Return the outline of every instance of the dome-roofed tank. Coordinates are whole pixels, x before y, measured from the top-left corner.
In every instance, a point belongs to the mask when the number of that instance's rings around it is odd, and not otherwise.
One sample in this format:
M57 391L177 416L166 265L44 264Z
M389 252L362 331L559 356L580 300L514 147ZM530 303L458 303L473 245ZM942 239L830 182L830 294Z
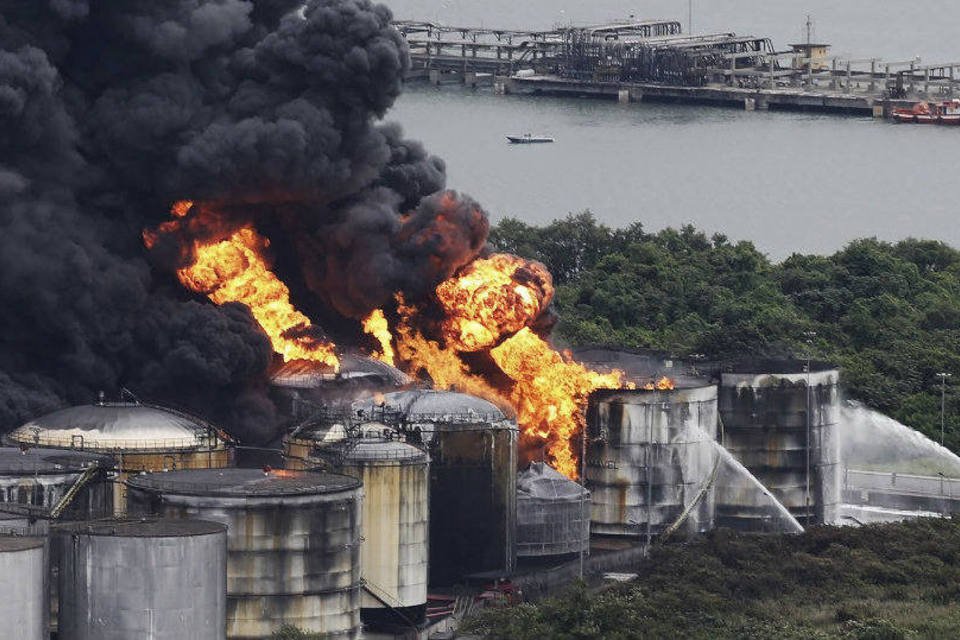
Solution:
M362 575L365 592L362 597L361 618L366 629L405 629L410 623L419 624L424 620L427 599L429 510L429 458L425 451L397 439L399 434L383 424L370 423L359 426L359 437L346 439L318 449L320 456L333 471L361 479L364 490L363 513Z
M233 639L258 639L270 636L286 623L333 640L356 638L360 628L360 527L362 490L356 478L329 473L231 468L144 474L129 479L130 512L180 518L198 518L220 522L228 525L227 637Z
M31 420L7 435L6 440L13 444L39 448L66 449L106 454L113 457L122 480L132 472L225 467L233 463L233 447L226 434L197 417L170 408L133 402L101 402L97 404L69 407ZM115 484L114 507L119 512L126 508L125 491L121 481Z
M106 517L113 512L113 490L105 474L114 467L112 458L83 452L9 447L0 447L0 511L25 517L61 518L67 520L82 520Z
M712 448L717 428L717 391L715 386L702 383L698 386L668 390L599 390L590 395L587 424L588 444L586 467L586 484L592 495L592 532L596 534L651 538L678 524L689 534L708 530L713 527L714 505L712 492L704 493L716 463Z
M517 425L496 406L485 400L465 394L431 390L414 390L393 393L353 403L354 414L375 419L386 417L397 420L399 429L406 435L409 442L426 446L430 455L430 584L435 585L453 584L468 575L481 573L506 574L514 570L516 558L516 507Z
M719 408L723 423L722 443L794 516L803 525L835 522L840 500L840 457L837 427L839 416L839 371L827 363L792 360L749 360L734 365L722 372L719 393ZM749 505L723 504L724 518L750 519Z
M552 557L589 551L590 521L590 492L543 462L536 462L518 475L517 488L517 555L522 558Z
M192 520L125 519L57 526L53 530L60 552L60 573L59 639L64 640L220 640L224 638L226 599L226 529L221 523Z

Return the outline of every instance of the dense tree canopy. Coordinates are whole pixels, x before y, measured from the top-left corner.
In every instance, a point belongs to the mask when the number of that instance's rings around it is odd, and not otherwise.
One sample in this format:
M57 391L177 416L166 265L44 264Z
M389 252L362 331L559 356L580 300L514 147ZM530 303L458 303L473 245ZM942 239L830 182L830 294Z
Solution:
M606 343L667 350L679 356L699 354L712 358L730 358L748 354L812 356L841 364L847 394L939 439L940 399L938 372L960 372L960 251L936 241L909 239L894 244L871 239L856 240L832 256L795 255L775 264L748 242L732 242L721 234L709 237L689 226L647 234L639 223L622 230L600 225L588 211L538 228L514 219L504 219L490 234L495 248L543 261L556 277L560 337L574 345ZM960 450L960 407L948 388L947 445Z

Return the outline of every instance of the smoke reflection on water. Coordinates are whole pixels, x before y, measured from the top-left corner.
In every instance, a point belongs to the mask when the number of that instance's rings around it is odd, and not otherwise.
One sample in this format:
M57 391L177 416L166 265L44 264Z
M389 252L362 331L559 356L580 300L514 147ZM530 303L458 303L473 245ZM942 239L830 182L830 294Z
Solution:
M951 477L960 477L960 457L921 433L883 414L868 408L856 401L847 401L841 408L841 418L839 427L841 442L841 459L845 468L929 475L941 474Z

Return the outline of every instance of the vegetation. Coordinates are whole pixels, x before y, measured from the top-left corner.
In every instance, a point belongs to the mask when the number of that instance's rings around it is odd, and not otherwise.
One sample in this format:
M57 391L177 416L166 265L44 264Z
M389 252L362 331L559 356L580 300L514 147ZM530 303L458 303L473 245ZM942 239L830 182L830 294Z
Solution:
M844 640L916 640L960 637L960 520L928 520L854 528L816 527L799 536L757 537L741 536L722 528L693 543L661 546L639 567L640 580L593 594L580 585L559 597L534 605L488 610L468 623L469 630L490 640L587 640L641 640L658 638L776 640L838 638Z
M960 252L940 242L911 239L892 244L872 239L856 240L832 256L795 255L775 264L748 242L732 242L720 234L709 237L689 226L647 234L639 223L622 230L600 225L588 211L536 228L514 219L505 219L491 232L492 244L499 249L542 261L549 267L558 286L555 305L561 317L558 334L572 345L605 343L665 350L680 356L698 354L710 358L738 357L746 354L812 356L840 364L848 394L939 440L940 398L938 372L955 372L960 379ZM960 402L948 391L947 445L960 451Z

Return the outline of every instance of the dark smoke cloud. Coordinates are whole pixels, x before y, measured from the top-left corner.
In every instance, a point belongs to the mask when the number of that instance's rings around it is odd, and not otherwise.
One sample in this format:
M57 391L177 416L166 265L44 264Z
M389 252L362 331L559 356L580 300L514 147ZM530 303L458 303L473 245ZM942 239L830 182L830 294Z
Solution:
M145 397L182 404L222 422L242 438L262 441L271 435L275 411L265 396L265 374L272 358L269 343L244 306L214 306L183 291L168 268L190 253L158 243L158 254L147 256L140 233L165 221L171 201L189 197L222 214L215 227L185 224L185 237L251 221L291 255L276 256L294 291L313 298L297 302L328 309L327 316L359 317L388 301L396 290L418 296L484 250L487 216L471 200L448 194L424 198L445 188L444 164L404 137L398 126L379 123L399 94L409 61L402 38L389 26L390 11L365 0L267 1L227 0L36 0L0 0L0 313L0 429L8 429L53 406L91 401L101 389L115 395L124 386ZM188 217L203 215L200 205Z

